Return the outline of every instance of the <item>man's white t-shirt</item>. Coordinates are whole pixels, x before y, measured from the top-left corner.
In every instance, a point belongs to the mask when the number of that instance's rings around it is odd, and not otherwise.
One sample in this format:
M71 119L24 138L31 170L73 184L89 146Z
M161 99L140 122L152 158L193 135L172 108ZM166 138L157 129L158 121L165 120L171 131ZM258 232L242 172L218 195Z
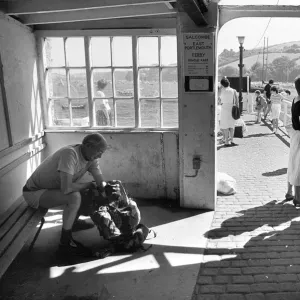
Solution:
M64 147L60 149L45 159L34 172L31 176L26 182L26 186L28 189L33 191L43 189L60 189L60 171L67 173L73 176L72 182L78 181L87 171L92 172L93 169L101 171L99 166L98 159L90 162L85 160L80 150L80 144L76 145L72 145Z

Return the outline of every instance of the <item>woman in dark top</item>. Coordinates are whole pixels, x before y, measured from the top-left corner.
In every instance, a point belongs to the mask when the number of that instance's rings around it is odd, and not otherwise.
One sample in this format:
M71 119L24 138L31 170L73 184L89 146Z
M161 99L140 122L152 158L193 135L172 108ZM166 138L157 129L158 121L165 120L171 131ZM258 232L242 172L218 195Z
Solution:
M292 122L292 128L290 132L290 148L288 168L288 191L286 195L286 199L289 200L294 199L294 205L300 208L300 75L295 80L295 86L298 95L293 99L291 110ZM293 199L292 187L293 185L295 193Z
M272 104L270 99L271 95L271 88L274 82L272 79L270 79L268 84L265 86L264 91L264 97L265 95L266 103L264 109L264 120L266 120L268 114L271 110Z

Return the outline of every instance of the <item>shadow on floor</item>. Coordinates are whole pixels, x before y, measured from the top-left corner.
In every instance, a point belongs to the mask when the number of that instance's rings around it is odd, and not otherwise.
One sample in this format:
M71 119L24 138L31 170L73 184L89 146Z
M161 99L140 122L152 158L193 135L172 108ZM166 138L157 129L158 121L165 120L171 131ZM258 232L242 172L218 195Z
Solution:
M139 299L143 300L158 299L175 299L190 300L196 280L206 243L204 233L209 229L213 216L213 212L171 207L165 202L136 200L141 210L142 222L157 232L157 237L146 241L145 246L153 245L147 252L123 253L110 256L103 259L64 257L57 255L57 249L61 228L61 210L54 210L46 218L45 228L41 233L33 250L28 253L28 245L24 248L5 274L0 283L1 294L6 295L4 300L9 299L35 300L40 299L84 300L88 299L95 300L122 300ZM104 246L105 242L100 236L96 228L74 233L74 237L85 245L93 249Z
M282 175L287 174L287 168L280 168L282 169L274 170L276 171L262 173L263 176L269 177L278 176Z
M273 135L273 134L271 131L270 133L266 133L262 134L264 133L254 134L247 135L243 138L247 138L260 137Z
M228 290L234 286L230 283L241 284L239 292L246 298L257 299L264 298L263 293L258 296L257 292L264 293L267 299L300 299L300 289L298 276L300 268L300 243L299 236L300 224L299 220L300 210L296 209L291 203L284 201L278 203L274 200L264 205L245 210L239 211L240 216L227 219L222 223L220 228L211 229L205 234L211 239L205 252L204 262L201 263L197 289L195 289L193 299L197 299L196 294L202 294L205 300L205 293L208 299L213 292L210 292L211 283L218 279L223 281L218 282L218 293L226 294L228 299L232 299L228 294L234 292ZM251 292L255 294L250 297Z
M273 134L278 138L288 147L290 147L289 137L279 126L278 131L280 131L276 134ZM272 127L271 123L269 124L265 121L263 121L264 125L267 126L272 132ZM282 134L279 134L280 133Z

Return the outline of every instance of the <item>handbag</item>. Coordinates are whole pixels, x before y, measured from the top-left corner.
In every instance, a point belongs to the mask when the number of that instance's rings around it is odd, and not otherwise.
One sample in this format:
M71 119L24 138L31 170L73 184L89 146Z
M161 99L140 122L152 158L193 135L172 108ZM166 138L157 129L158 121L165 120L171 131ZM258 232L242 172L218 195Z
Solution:
M240 117L240 110L238 106L237 95L236 96L236 91L234 92L233 101L232 113L232 117L234 120L238 120Z

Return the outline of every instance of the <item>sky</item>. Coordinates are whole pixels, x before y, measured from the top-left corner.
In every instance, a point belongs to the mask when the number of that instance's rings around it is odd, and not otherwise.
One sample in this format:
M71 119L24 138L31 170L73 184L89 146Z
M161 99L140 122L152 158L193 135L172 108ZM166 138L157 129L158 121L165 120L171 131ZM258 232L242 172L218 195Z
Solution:
M229 50L232 49L238 52L239 44L236 36L245 36L245 40L244 45L245 49L250 50L254 48L258 48L263 46L264 38L262 37L268 37L269 46L271 45L300 40L300 35L296 29L300 27L300 18L272 18L265 34L263 35L264 31L266 28L270 18L241 18L239 19L235 19L225 24L220 30L218 38L218 54L222 52L225 48ZM221 0L218 4L223 5L277 5L278 0ZM278 5L300 5L299 0L279 0L279 1Z

